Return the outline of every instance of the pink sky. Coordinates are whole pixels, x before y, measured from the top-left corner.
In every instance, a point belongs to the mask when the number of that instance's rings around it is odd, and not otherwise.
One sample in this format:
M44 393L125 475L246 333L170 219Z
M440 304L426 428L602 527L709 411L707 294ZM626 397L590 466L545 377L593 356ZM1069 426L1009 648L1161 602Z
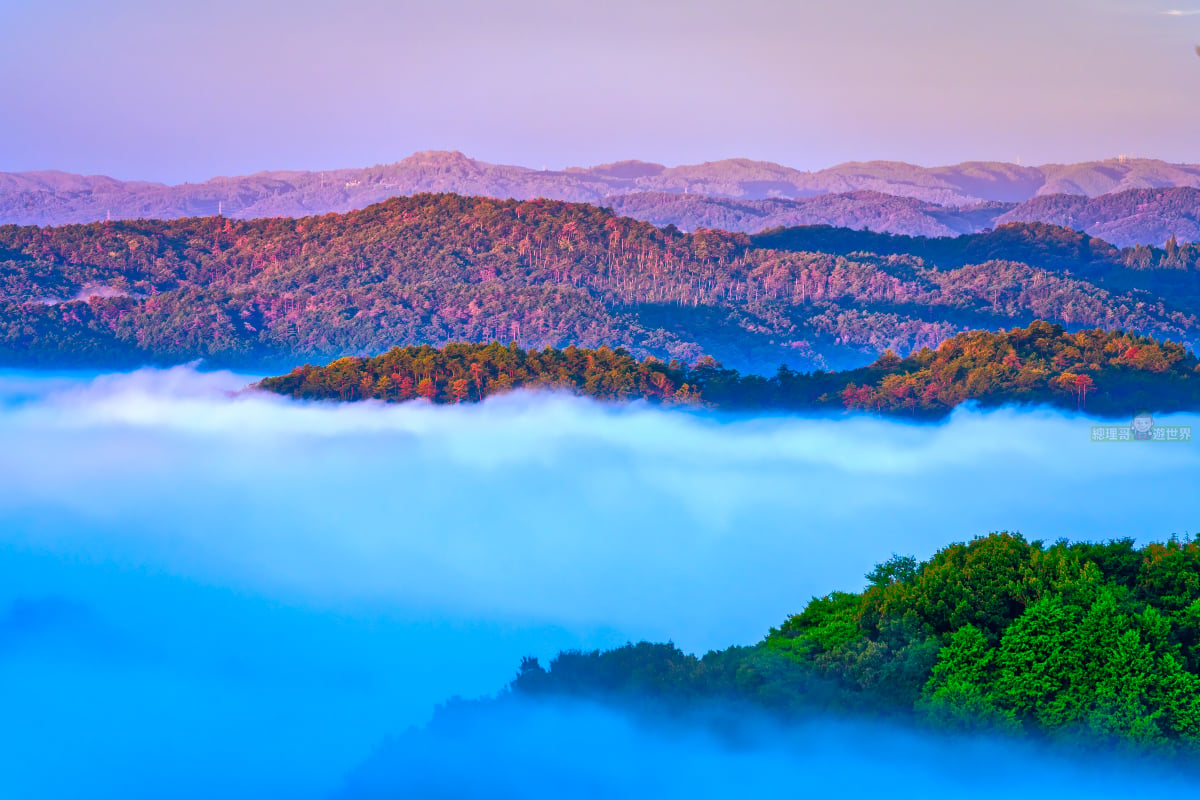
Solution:
M1200 13L1180 0L746 0L736 2L621 0L439 0L435 2L231 0L201 2L5 0L0 6L0 170L57 169L177 182L266 169L315 169L389 162L423 149L458 149L483 160L550 168L635 158L678 164L732 157L764 158L804 169L879 157L934 165L969 160L1075 161L1129 154L1200 163Z

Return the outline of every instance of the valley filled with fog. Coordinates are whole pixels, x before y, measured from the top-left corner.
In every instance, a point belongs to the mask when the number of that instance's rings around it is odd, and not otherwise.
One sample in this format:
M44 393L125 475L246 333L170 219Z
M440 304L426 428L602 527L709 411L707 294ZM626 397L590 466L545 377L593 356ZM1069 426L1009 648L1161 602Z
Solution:
M754 642L817 594L861 588L871 567L896 553L926 558L941 546L997 530L1019 531L1032 540L1134 538L1141 542L1194 532L1200 520L1195 488L1200 455L1189 443L1091 443L1089 418L1039 410L958 411L944 424L919 426L869 417L742 417L643 405L613 406L561 395L515 393L470 406L299 403L243 390L255 377L180 368L107 375L3 373L0 377L0 691L6 721L0 768L20 796L327 797L388 738L427 721L437 703L495 693L511 678L525 654L548 658L560 649L608 647L642 639L674 642L689 653ZM681 771L715 743L663 738L584 711L581 725L609 747L652 753ZM730 755L729 768L753 773L768 762L775 787L789 768L789 751L774 745ZM534 741L564 723L553 715L518 719ZM840 729L825 746L846 753L857 736ZM1182 415L1163 422L1196 425L1200 419ZM477 740L462 736L463 758Z

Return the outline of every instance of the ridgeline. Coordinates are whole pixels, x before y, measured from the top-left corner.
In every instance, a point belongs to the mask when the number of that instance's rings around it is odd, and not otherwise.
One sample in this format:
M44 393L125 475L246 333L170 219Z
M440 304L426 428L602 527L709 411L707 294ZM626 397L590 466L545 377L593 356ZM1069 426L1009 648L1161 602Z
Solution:
M944 548L926 562L898 556L874 568L862 593L837 592L815 599L752 647L735 647L696 658L672 646L643 643L605 652L562 652L545 670L536 659L525 659L510 688L515 695L576 697L646 709L685 711L714 703L742 703L787 717L831 712L909 720L947 732L1000 732L1059 742L1117 747L1196 759L1200 754L1200 542L1179 538L1138 548L1130 538L1101 543L1031 542L1016 534L996 533Z
M975 331L957 335L934 349L925 348L905 358L887 351L867 367L847 371L799 373L782 366L773 376L743 375L706 357L691 365L652 358L637 359L622 348L524 350L515 345L455 343L442 347L398 347L374 358L342 358L322 367L307 365L256 384L259 389L306 400L376 400L400 402L421 398L436 403L474 402L519 388L564 391L604 401L643 400L658 404L703 406L727 410L856 410L923 418L939 418L968 400L989 407L1012 404L1040 404L1106 416L1129 417L1142 410L1157 412L1200 410L1200 360L1183 346L1124 333L1093 330L1072 333L1044 321L998 333Z
M596 206L542 200L502 201L448 195L418 195L394 199L349 213L290 219L235 220L223 217L125 221L49 228L0 226L0 365L108 368L193 361L266 372L301 362L378 354L391 346L516 340L523 348L623 347L633 355L692 363L706 354L740 370L770 372L782 362L806 371L855 368L886 349L905 357L969 329L1000 330L1043 319L1070 329L1123 330L1191 345L1200 342L1200 245L1119 248L1053 225L1017 223L959 239L925 239L824 228L794 228L755 236L710 230L687 233L630 219Z

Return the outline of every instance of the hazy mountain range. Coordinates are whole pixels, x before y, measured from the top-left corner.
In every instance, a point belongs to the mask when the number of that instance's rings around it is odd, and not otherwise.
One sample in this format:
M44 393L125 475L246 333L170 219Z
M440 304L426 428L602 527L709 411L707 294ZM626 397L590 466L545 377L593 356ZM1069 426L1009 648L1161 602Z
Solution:
M772 163L738 159L675 167L638 161L552 171L486 163L453 151L417 153L395 164L317 172L277 171L176 186L56 172L0 173L0 223L52 225L114 219L202 216L220 213L235 218L301 216L354 210L391 197L426 192L445 192L499 198L544 198L608 205L631 217L690 230L705 226L752 233L780 225L824 224L911 235L945 236L976 232L1010 221L1042 221L1082 230L1118 245L1161 244L1172 234L1184 241L1200 240L1200 165L1183 165L1145 159L1119 159L1070 165L1025 166L980 162L932 168L892 162L850 163L809 173Z
M1011 222L1043 222L1082 231L1120 246L1143 244L1161 245L1173 235L1180 241L1200 241L1200 189L1189 187L1160 189L1133 189L1092 198L1080 195L1042 195L1021 203L982 202L971 206L944 206L913 198L866 191L820 195L799 199L744 200L735 198L658 192L638 193L606 198L604 203L623 215L661 225L673 224L685 230L709 228L755 233L777 227L823 225L913 236L942 237L976 233Z

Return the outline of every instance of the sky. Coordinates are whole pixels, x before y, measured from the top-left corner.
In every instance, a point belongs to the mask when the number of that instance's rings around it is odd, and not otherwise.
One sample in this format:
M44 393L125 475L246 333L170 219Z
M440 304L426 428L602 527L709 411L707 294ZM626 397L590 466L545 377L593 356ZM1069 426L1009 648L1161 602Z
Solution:
M512 679L523 655L549 660L559 649L615 647L632 640L673 641L689 653L755 642L818 594L862 589L866 572L895 553L927 558L942 546L996 530L1016 530L1033 539L1134 537L1143 542L1196 532L1200 511L1195 485L1200 453L1186 445L1092 444L1088 419L1054 412L960 411L945 424L924 427L872 418L741 417L599 404L578 398L518 393L463 407L303 404L275 396L240 393L251 377L178 369L95 376L0 373L0 767L2 797L191 798L323 797L388 738L425 722L447 698L489 696ZM650 752L661 745L667 764L690 749L621 734L610 744ZM1200 417L1160 420L1200 426Z
M394 162L418 150L456 149L486 161L554 168L636 158L674 165L740 156L814 169L850 160L892 159L932 165L972 160L1075 162L1124 154L1200 163L1200 4L1185 0L743 0L608 0L339 0L219 0L163 3L156 0L4 0L0 7L0 171L51 169L175 183L270 169L322 169Z

